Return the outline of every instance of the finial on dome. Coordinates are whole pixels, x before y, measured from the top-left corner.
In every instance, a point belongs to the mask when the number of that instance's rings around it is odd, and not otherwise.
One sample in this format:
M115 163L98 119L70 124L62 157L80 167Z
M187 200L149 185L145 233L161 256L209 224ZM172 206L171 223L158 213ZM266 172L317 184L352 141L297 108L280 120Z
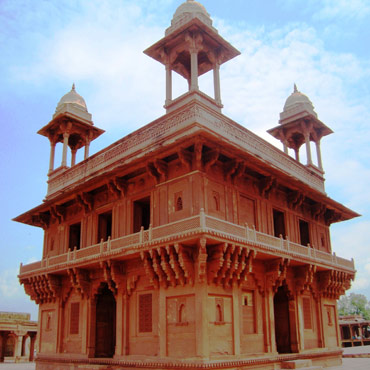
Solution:
M73 83L72 88L73 91L75 91L75 83Z
M295 82L294 85L294 92L293 90L294 93L298 92L297 86Z

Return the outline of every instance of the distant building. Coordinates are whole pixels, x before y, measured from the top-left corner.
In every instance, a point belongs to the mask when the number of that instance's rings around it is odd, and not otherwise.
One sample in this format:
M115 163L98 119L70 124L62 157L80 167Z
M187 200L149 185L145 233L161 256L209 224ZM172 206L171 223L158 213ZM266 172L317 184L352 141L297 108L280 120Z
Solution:
M36 369L64 369L73 364L74 369L110 368L161 369L209 368L220 369L252 368L277 369L305 365L335 365L342 362L336 300L348 289L355 274L354 262L332 254L329 224L350 219L359 215L327 196L325 190L320 145L322 137L333 132L318 118L311 101L295 87L285 104L278 126L268 132L283 142L283 152L222 114L220 66L240 53L219 35L204 7L195 1L188 0L177 9L164 37L144 52L164 65L166 73L166 114L90 157L89 144L104 131L94 126L84 100L74 88L60 100L51 121L38 132L50 140L51 146L47 196L42 204L19 216L14 220L43 228L45 232L42 261L20 266L19 278L26 291L39 306L39 350ZM176 72L188 81L188 92L174 99L172 95L172 72ZM199 91L198 76L212 71L214 80L214 97ZM64 144L60 167L54 168L56 143ZM76 164L76 150L85 147L85 160ZM308 163L301 163L299 154L303 144ZM147 104L138 97L137 107ZM311 154L311 144L315 145L316 155ZM68 166L68 147L71 152L71 162ZM293 149L295 157L288 155Z
M366 345L370 345L370 320L366 320L360 315L348 315L344 316L340 316L339 319L340 332L341 334L342 347L350 347Z
M30 320L30 314L26 313L4 312L0 312L0 362L8 361L21 362L33 361L34 357L35 346L37 331L37 322Z

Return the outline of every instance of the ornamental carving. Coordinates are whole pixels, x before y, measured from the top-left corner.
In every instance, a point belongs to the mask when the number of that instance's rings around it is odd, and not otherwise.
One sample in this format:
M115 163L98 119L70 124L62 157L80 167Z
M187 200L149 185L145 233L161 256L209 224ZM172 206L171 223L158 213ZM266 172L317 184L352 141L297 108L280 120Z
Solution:
M287 279L287 273L290 260L285 258L281 258L275 260L271 262L266 265L266 288L276 293L279 287L282 286Z
M350 274L342 271L332 270L326 271L321 271L317 273L317 287L318 293L322 296L327 298L338 299L342 295L351 287L351 282L354 278L354 274Z
M144 268L151 284L157 289L160 285L166 288L169 286L175 287L178 285L184 286L186 284L194 285L194 264L191 250L183 245L176 244L174 245L166 245L168 246L149 250L141 253L141 258L144 264Z
M226 287L236 284L238 285L247 280L248 274L252 273L253 264L253 260L255 257L255 251L248 248L232 244L223 243L219 245L210 247L208 248L207 275L208 283L212 283Z
M58 296L61 288L61 284L60 279L58 276L47 274L43 275L39 275L24 279L20 281L24 286L25 291L30 297L33 300L38 304L54 302Z

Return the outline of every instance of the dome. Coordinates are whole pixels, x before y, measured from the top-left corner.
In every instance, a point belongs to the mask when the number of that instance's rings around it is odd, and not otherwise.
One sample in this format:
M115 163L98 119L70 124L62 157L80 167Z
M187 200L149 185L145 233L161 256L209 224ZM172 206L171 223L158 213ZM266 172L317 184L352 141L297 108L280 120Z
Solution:
M196 1L192 0L188 0L180 5L177 9L175 13L171 22L171 26L168 31L170 32L194 18L197 18L210 27L212 27L212 21L208 13L203 5Z
M299 91L298 90L296 84L294 84L294 90L292 94L288 97L285 103L283 111L284 110L285 111L291 108L295 105L300 103L303 104L308 104L312 107L312 111L314 109L313 105L309 98L304 94Z
M204 15L210 19L210 15L206 11L205 7L198 2L193 0L187 0L187 1L179 6L176 11L173 17L173 19L175 19L187 13L194 14L198 13Z
M75 88L75 84L73 84L72 87L71 91L64 95L60 100L56 108L56 112L62 109L62 107L66 104L72 104L76 106L76 108L82 109L83 111L88 112L86 104L84 99L76 92Z

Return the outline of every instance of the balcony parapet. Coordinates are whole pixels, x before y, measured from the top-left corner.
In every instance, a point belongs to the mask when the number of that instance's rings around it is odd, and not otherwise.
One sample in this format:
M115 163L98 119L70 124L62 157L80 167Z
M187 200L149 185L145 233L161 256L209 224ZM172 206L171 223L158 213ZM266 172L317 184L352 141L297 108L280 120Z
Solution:
M54 197L62 191L108 169L112 169L116 165L122 165L122 159L128 164L139 152L142 159L146 152L151 152L153 145L158 147L158 143L170 138L172 141L183 136L183 131L191 129L195 125L222 136L233 145L241 148L261 160L271 164L287 175L292 176L319 192L325 194L324 181L321 173L312 170L301 164L271 144L225 116L206 106L197 100L193 100L182 108L168 114L143 127L78 164L65 170L62 174L56 173L51 175L48 182L48 188L47 199Z
M278 238L268 234L258 231L253 227L239 225L207 215L201 210L200 214L195 216L164 225L145 230L132 234L103 242L87 247L51 257L47 257L40 261L20 266L20 279L31 275L61 271L71 267L82 266L97 261L133 255L149 250L165 243L180 243L186 239L204 236L208 239L223 242L237 243L254 249L257 253L261 252L278 257L285 257L305 263L314 264L347 271L355 273L354 261L338 257L335 253L331 254L292 242L288 239Z

